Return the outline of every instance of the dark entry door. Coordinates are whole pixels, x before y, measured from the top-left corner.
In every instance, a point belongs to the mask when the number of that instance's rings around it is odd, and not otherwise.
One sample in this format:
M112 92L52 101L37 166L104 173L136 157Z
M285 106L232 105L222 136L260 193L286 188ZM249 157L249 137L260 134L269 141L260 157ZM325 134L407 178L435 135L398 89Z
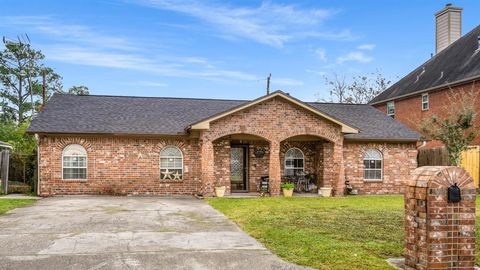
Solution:
M241 145L231 145L231 177L230 175L231 182L231 192L245 192L248 190L247 183L248 183L247 178L247 164L248 150L247 146Z

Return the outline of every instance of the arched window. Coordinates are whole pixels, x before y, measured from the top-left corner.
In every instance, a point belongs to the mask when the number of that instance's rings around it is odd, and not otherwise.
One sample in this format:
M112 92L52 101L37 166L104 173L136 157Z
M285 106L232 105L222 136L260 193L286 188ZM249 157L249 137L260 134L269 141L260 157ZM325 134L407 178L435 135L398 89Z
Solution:
M364 179L367 180L381 180L382 178L383 158L381 153L377 150L373 149L370 149L365 152L364 159Z
M67 146L63 149L62 157L62 161L63 179L87 179L87 153L84 147L80 145L76 144L72 144Z
M176 147L172 146L167 146L162 149L160 153L160 176L162 180L182 180L183 176L183 155L180 149Z
M285 157L285 175L290 176L297 175L298 172L303 172L304 170L304 155L302 151L300 149L296 148L291 148L286 152Z

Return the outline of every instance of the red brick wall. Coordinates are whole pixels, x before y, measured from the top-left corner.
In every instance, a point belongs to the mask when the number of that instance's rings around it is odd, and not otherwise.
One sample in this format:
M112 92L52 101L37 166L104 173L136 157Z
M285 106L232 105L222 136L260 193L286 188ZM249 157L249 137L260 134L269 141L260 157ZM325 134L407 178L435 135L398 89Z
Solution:
M360 194L392 194L403 193L406 182L411 173L417 166L417 152L415 144L372 143L351 143L345 142L343 151L344 159L345 177L354 187L358 189ZM381 152L383 156L383 179L380 181L364 181L364 167L363 160L365 151L369 149L375 149Z
M451 90L449 89L443 90L434 92L429 92L429 110L423 111L421 105L421 94L408 98L395 101L395 119L403 123L413 129L420 131L419 127L422 120L423 119L431 117L433 114L443 118L448 116L450 105L448 95ZM480 83L474 84L476 85L469 84L457 86L452 88L452 91L459 91L465 93L475 90L476 92L480 92ZM383 112L386 113L386 103L382 103L373 106ZM438 142L429 142L426 147L438 147L442 144ZM480 145L480 135L474 141L474 145ZM475 126L480 126L480 115L476 120ZM476 107L480 109L480 96L477 99Z
M407 189L405 195L405 264L416 269L474 269L475 263L475 242L476 192L473 180L465 170L457 167L427 166L415 170L407 183ZM458 184L461 194L461 202L449 202L447 189L454 184Z
M42 136L39 143L40 163L40 195L73 194L147 194L158 195L181 194L196 194L200 186L200 164L197 157L199 152L198 141L192 140L146 139L111 137L48 137ZM72 143L84 146L88 154L87 180L83 181L62 180L62 152L64 147ZM179 181L165 180L160 180L159 155L161 148L168 145L175 145L182 150L184 157L184 171L183 180Z
M328 183L333 186L342 182L337 179L342 179L343 169L341 150L343 139L340 126L318 116L279 97L276 97L239 112L229 115L210 123L210 129L203 131L200 136L204 151L207 155L202 158L213 158L213 151L209 151L210 143L220 138L234 134L245 134L254 135L262 138L269 142L270 146L270 155L269 170L271 192L276 195L280 193L280 184L282 172L282 167L279 154L280 152L280 143L292 137L303 135L307 135L316 136L332 142L336 146L330 151L332 163L336 165L328 168L328 173L323 173L324 177L328 177ZM204 163L207 165L201 169L204 173L204 193L211 194L215 180L213 164Z
M201 132L199 139L188 139L184 137L170 138L145 138L106 136L41 136L39 144L40 162L40 195L73 194L148 194L157 195L201 193L207 195L212 194L214 184L219 181L229 187L230 169L230 143L229 136L233 134L246 134L258 136L259 140L246 141L242 142L250 145L249 191L255 191L261 176L269 175L271 191L274 195L280 194L280 181L283 174L285 150L293 146L300 148L305 154L307 171L316 173L321 186L333 187L337 194L343 194L345 176L364 193L400 193L403 177L416 167L416 151L413 144L375 144L385 155L385 177L383 183L363 183L363 160L362 149L369 144L344 142L340 126L311 113L281 98L277 97L240 112L230 115L211 123L210 129ZM61 158L63 148L72 143L78 143L86 148L88 155L88 176L86 181L76 181L62 180ZM176 145L182 150L184 157L184 175L182 181L160 180L159 155L161 148L168 145ZM253 149L260 145L268 150L263 158L255 158ZM295 136L317 136L320 141L295 141Z

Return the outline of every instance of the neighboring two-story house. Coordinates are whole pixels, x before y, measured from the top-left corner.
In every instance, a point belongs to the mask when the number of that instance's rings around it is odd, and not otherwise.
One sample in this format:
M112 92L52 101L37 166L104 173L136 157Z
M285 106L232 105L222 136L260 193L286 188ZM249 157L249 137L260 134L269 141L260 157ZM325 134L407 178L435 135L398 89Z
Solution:
M462 36L461 24L462 8L455 7L449 4L436 14L436 54L427 61L373 99L370 104L410 127L419 130L422 119L435 115L445 118L449 111L445 108L449 106L449 96L452 91L461 91L460 93L480 92L480 25L476 27L467 34ZM426 147L435 147L440 146L439 142L429 142ZM474 140L474 145L480 145L480 136ZM480 95L475 106L480 109ZM480 126L480 117L477 117L476 126Z

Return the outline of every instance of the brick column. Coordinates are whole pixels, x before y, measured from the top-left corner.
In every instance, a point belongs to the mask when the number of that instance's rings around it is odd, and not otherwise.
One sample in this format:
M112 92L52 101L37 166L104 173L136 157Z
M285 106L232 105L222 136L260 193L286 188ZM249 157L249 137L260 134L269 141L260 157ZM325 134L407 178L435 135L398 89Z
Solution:
M443 269L474 269L475 259L475 203L476 195L474 182L468 173L463 169L457 167L439 166L426 166L415 169L407 185L405 196L405 264L418 270ZM456 183L460 189L461 195L461 202L448 202L448 188Z
M269 170L269 182L270 194L273 196L278 196L280 193L281 174L280 153L280 143L275 141L271 141L270 144Z
M214 152L213 145L211 141L203 141L201 145L201 172L202 192L203 196L210 197L208 196L213 196L214 192L215 179L214 170Z
M324 143L323 148L323 186L320 187L330 187L333 189L335 196L340 196L344 195L345 181L344 173L343 154L343 147L341 144L329 143Z

